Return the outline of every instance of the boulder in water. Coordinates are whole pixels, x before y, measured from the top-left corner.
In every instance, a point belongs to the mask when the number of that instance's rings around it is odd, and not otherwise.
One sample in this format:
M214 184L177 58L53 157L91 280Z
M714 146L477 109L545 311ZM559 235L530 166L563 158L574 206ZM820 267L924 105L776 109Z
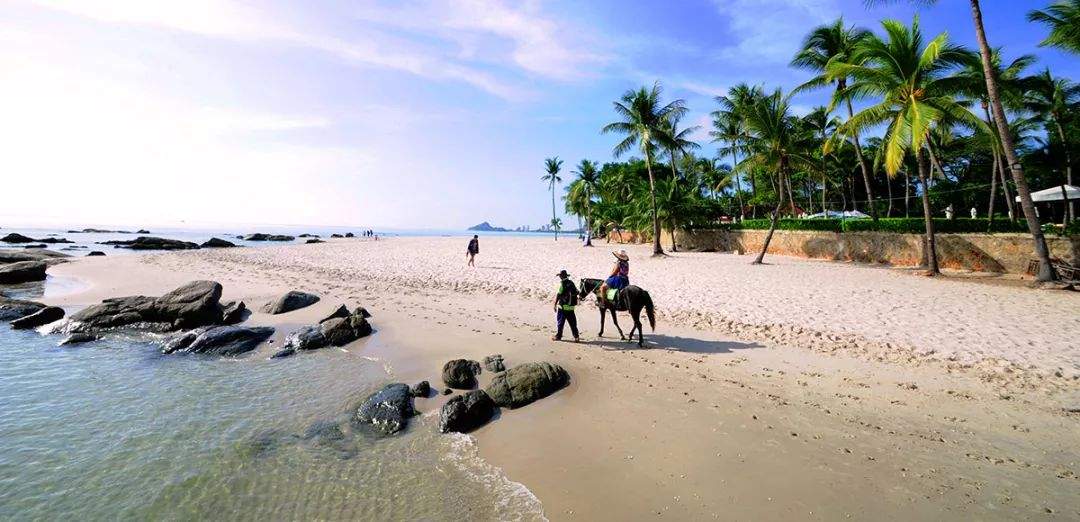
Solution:
M212 237L212 238L208 240L200 245L201 248L225 248L236 247L237 245L229 241L221 239L216 237Z
M128 297L112 298L104 300L101 304L89 306L71 316L71 321L78 323L75 327L77 331L86 331L120 327L145 322L150 322L151 312L155 298L146 296L130 296Z
M37 302L7 298L0 295L0 321L8 321L18 319L36 313L47 306Z
M12 284L46 280L47 264L43 261L22 261L8 264L0 265L0 284Z
M290 348L295 351L312 350L326 347L329 343L321 330L320 326L305 326L298 330L293 332L287 336L284 342L284 348Z
M88 257L107 256L104 252L100 251L91 251L86 254L87 258Z
M336 233L330 235L331 238L344 238L344 236L340 234Z
M344 235L345 238L353 238L355 237L354 233L350 232L349 232Z
M222 291L222 285L216 282L203 280L190 282L154 300L151 320L157 319L161 322L170 322L175 329L188 328L219 323L222 317L222 311L220 305L220 299Z
M73 333L59 343L60 346L79 344L96 341L100 338L96 335L85 333Z
M208 329L199 334L185 347L168 352L163 349L163 353L195 353L228 356L242 354L254 349L273 334L274 328L266 327L216 326Z
M261 308L263 312L275 315L289 312L309 306L319 301L319 297L313 294L297 291L290 291L273 301L266 304Z
M20 243L32 243L36 241L32 238L16 233L10 233L1 238L0 237L0 242L19 244Z
M569 374L561 366L546 362L535 362L518 365L504 372L497 374L486 389L488 394L498 406L513 408L521 407L548 396L568 385L570 380Z
M292 241L296 238L292 236L284 235L276 235L261 233L254 233L243 237L244 240L251 241L278 241L283 242Z
M443 368L442 375L443 382L450 388L463 389L472 389L477 385L476 376L481 373L481 366L479 362L470 360L460 359L447 361Z
M345 318L334 318L320 324L320 329L322 334L330 345L337 346L343 346L356 340L367 336L372 333L372 328L370 324L362 314L353 314Z
M488 371L494 373L505 371L505 368L503 356L499 354L487 356L483 359L483 366Z
M350 313L347 307L343 304L342 304L330 314L324 318L319 321L320 324L335 318L344 318L349 317Z
M485 424L491 419L495 411L495 404L484 390L473 390L462 395L456 396L443 405L440 414L439 429L441 433L453 432L466 433L476 429Z
M135 250L183 250L198 249L199 245L192 242L148 236L140 236L132 240L114 240L102 242L101 244L113 245L118 248L125 248Z
M47 306L29 315L11 321L11 325L12 329L30 329L45 325L59 320L63 318L65 313L62 308L53 306Z
M406 427L409 419L415 414L413 399L408 385L401 383L392 383L367 397L358 408L352 421L359 426L366 426L372 428L377 434L385 436L394 434Z
M305 241L305 244L313 244L326 243L322 240L317 238L312 238L314 239L309 239Z

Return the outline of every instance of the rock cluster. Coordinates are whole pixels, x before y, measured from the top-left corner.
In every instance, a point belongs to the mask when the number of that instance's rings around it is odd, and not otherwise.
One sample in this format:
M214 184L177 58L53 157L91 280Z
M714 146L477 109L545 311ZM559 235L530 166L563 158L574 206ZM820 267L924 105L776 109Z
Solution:
M415 415L413 396L408 385L401 383L392 383L367 397L357 409L353 419L355 425L372 429L376 434L384 436L391 435L405 428L410 417Z
M251 241L279 241L284 242L293 241L295 237L287 235L276 235L261 233L254 233L243 237L244 240Z
M213 237L200 245L200 248L228 248L237 246L235 243L215 237Z
M36 243L59 244L69 244L74 242L65 238L49 237L40 239L36 239L17 233L10 233L1 238L0 237L0 242L15 244Z
M481 366L479 362L470 360L460 359L447 361L442 370L442 380L449 388L469 390L476 387L477 383L476 377L481 373Z
M367 319L370 315L361 307L343 317L338 316L337 311L316 325L306 326L288 335L281 350L274 354L271 358L280 358L293 355L299 351L315 350L329 346L343 346L372 333L372 328Z
M224 311L220 303L222 287L219 283L211 281L192 281L160 297L134 296L106 299L100 304L90 306L71 316L75 331L91 332L97 330L129 326L141 323L159 323L171 330L221 324Z
M100 244L112 245L117 248L125 248L135 250L183 250L198 249L199 245L192 242L148 236L140 236L132 240L113 240L101 242Z
M208 328L199 329L184 333L169 340L164 344L161 352L165 354L180 353L187 353L229 356L245 353L254 349L274 333L273 327L216 326Z
M0 265L0 284L13 284L45 280L47 264L43 261L20 261L12 263Z
M18 319L35 313L46 307L44 304L31 301L12 299L6 297L0 296L0 321L9 321Z

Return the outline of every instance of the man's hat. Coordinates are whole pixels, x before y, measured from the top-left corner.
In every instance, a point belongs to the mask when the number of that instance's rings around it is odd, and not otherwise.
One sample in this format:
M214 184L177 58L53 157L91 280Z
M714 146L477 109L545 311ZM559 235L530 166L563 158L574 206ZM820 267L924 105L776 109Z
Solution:
M557 276L562 277L569 277L569 275L566 270L561 270L557 275Z

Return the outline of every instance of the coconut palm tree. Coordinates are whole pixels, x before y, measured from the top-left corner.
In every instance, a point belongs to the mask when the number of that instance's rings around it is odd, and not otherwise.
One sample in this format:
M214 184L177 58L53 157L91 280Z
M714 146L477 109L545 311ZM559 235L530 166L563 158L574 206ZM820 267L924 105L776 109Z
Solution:
M849 80L845 77L831 77L825 73L830 61L853 63L855 48L870 35L869 31L851 26L845 26L842 17L831 24L818 26L805 39L801 49L792 61L791 65L818 73L816 77L796 88L795 92L823 87L834 83L836 94L843 94ZM873 220L879 219L875 205L869 169L863 156L858 134L853 134L851 138L862 175L868 200L868 207ZM849 120L854 113L850 97L843 96L847 109Z
M1002 142L1002 146L1006 161L1021 201L1021 205L1029 231L1032 235L1036 253L1041 263L1035 278L1039 281L1050 281L1057 280L1057 275L1051 263L1049 250L1037 216L1022 164L1019 159L1016 144L1009 130L1009 121L1005 112L997 80L993 73L992 62L992 52L986 34L980 0L969 0L976 37L983 66L983 71L995 125ZM892 3L898 0L864 0L867 5ZM912 3L923 4L936 4L938 0L907 0ZM1074 29L1077 24L1071 24Z
M691 139L691 136L699 130L700 126L694 126L679 130L678 125L681 118L682 114L676 114L669 118L665 121L664 131L660 136L660 142L668 151L673 178L679 177L676 165L680 154L685 155L690 151L701 147Z
M593 222L591 211L592 199L599 194L600 186L600 176L595 162L583 158L574 171L578 178L572 184L571 196L576 200L583 203L583 207L586 226L586 238L584 246L591 247L591 242Z
M641 87L640 89L627 91L619 101L614 102L614 109L621 120L607 124L602 129L602 133L616 133L626 136L614 147L614 154L617 158L637 145L644 156L648 174L652 216L653 256L660 256L664 254L660 241L660 225L656 208L656 185L652 167L655 150L665 131L667 122L686 113L685 103L681 98L664 105L661 100L662 87L657 81L651 88Z
M926 231L925 242L926 265L931 275L940 273L937 261L932 214L928 192L929 162L926 153L931 132L941 122L958 122L975 129L986 125L958 102L955 96L963 87L962 79L949 73L973 60L972 54L961 47L949 44L945 32L925 43L917 16L909 26L894 20L882 21L887 41L873 34L862 42L856 52L854 63L833 62L828 65L828 73L833 77L847 77L853 80L846 93L855 98L883 98L880 102L862 110L841 126L840 132L850 134L886 123L884 142L884 167L889 176L895 175L901 168L905 157L909 151L915 155L922 191L922 199Z
M752 264L762 264L763 260L776 228L784 200L783 196L785 183L790 184L789 174L793 168L812 169L812 161L808 153L813 144L807 138L808 134L800 132L797 117L792 115L788 96L784 96L782 90L778 89L771 94L760 98L743 112L742 116L749 132L746 148L749 154L736 168L742 170L757 168L773 170L777 190L776 205L771 216L770 226L761 251Z
M820 142L823 146L835 133L840 124L838 119L830 116L827 107L819 106L802 118L802 123L807 130L820 137ZM827 164L829 155L822 149L818 151L820 158L821 196L822 213L827 211L827 201L828 169Z
M1056 47L1075 54L1080 54L1080 0L1058 0L1043 10L1034 10L1028 13L1027 17L1028 21L1043 23L1050 28L1050 35L1039 45Z
M557 156L545 159L545 166L546 174L541 177L541 181L548 182L552 196L552 222L553 227L557 218L556 214L555 197L555 188L557 184L562 182L562 178L559 175L563 162ZM557 242L558 236L558 228L555 226L555 239Z
M1064 129L1063 121L1080 99L1080 85L1063 78L1055 78L1047 68L1042 72L1026 80L1027 91L1025 98L1025 107L1047 125L1048 133L1054 132L1060 140L1066 176L1066 184L1073 185L1071 148ZM1069 202L1066 206L1066 222L1075 219L1075 202ZM1067 194L1063 186L1062 191L1067 201Z
M739 164L739 155L743 150L749 137L744 121L743 113L750 110L754 103L765 95L762 86L750 86L743 82L729 89L728 94L723 96L718 96L714 98L721 108L712 112L713 124L714 129L709 133L714 142L727 143L717 151L721 156L730 155L732 159L732 166ZM740 209L739 215L740 219L745 217L745 205L743 201L741 185L739 180L740 174L734 173ZM751 170L749 180L751 197L757 197L757 186L754 172ZM756 216L756 206L752 211L752 216Z

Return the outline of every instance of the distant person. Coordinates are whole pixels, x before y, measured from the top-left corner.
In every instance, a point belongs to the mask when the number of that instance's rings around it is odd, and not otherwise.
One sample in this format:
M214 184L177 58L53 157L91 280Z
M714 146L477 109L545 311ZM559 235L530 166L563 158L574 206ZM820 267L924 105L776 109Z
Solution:
M613 267L609 276L600 287L600 298L606 305L607 301L607 291L610 289L619 290L629 285L629 281L628 277L629 271L629 257L625 249L617 252L612 252L616 259L616 263Z
M580 342L580 337L577 325L575 308L577 303L578 291L575 285L570 279L566 270L562 270L557 274L560 280L554 303L556 314L557 329L556 334L552 339L554 341L561 341L563 337L564 325L568 323L575 342Z
M479 252L479 248L478 235L474 235L472 239L469 241L466 254L468 262L466 266L475 267L475 257Z
M970 209L970 213L971 219L977 219L977 210L974 206Z
M945 215L947 220L953 220L954 218L954 209L952 205L953 204L951 204L946 207L945 211Z

